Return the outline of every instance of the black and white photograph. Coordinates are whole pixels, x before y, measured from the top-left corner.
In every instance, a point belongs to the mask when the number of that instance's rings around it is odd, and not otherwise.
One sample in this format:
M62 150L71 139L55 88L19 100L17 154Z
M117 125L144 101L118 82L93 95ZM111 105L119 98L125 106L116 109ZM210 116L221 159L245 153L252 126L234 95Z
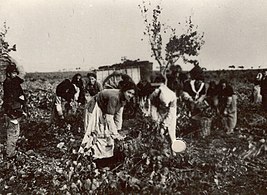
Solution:
M267 1L261 0L89 0L0 0L0 195L31 194L47 195L54 194L73 195L118 194L241 195L263 195L267 193Z

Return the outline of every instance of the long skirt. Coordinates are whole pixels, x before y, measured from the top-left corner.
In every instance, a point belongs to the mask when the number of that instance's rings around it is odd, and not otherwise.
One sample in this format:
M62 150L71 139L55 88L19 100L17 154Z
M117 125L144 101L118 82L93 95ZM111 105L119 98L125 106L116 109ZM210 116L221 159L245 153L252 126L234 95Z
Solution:
M237 96L235 95L232 96L232 100L230 106L230 107L225 109L226 113L226 115L224 115L223 119L223 123L225 130L229 132L233 131L234 127L235 128L237 121Z
M93 110L92 113L88 112L87 108L85 108L85 134L80 147L79 152L80 153L86 155L91 155L96 159L108 158L113 156L114 150L114 140L111 136L111 132L108 128L108 127L105 116L102 112L97 103L96 102Z

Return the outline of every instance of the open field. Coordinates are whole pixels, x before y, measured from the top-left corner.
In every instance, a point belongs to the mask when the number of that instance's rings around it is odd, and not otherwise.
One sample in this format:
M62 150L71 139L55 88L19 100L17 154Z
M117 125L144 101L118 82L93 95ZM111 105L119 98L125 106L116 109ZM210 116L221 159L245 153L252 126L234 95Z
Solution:
M206 71L206 81L223 79L227 79L233 86L238 97L238 122L234 134L228 136L221 130L218 118L214 117L210 136L203 138L196 132L190 131L190 121L186 117L178 119L177 132L187 143L186 151L175 156L171 155L166 139L161 137L149 119L145 118L138 114L133 118L124 120L122 132L127 135L127 139L118 143L116 149L117 153L110 168L104 168L94 163L91 158L78 158L77 151L80 145L83 134L82 107L78 110L77 114L68 118L64 124L56 125L49 125L51 110L51 105L56 85L65 78L71 78L75 73L30 73L26 75L23 87L27 95L29 108L29 116L22 121L21 130L21 137L18 144L19 152L17 159L9 162L1 160L0 167L0 194L124 194L134 193L152 194L267 194L267 138L266 134L267 128L267 114L261 110L260 105L252 103L250 99L253 87L253 79L259 70L235 70L231 71ZM1 125L1 153L4 149L5 133ZM180 106L178 110L183 117L184 110ZM82 76L86 76L86 72L81 72Z

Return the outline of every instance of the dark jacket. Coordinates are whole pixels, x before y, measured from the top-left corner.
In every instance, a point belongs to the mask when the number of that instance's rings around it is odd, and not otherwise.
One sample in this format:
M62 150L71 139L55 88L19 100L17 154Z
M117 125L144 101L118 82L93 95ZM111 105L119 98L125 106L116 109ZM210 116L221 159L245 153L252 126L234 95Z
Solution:
M227 84L225 88L224 89L220 86L219 85L218 92L219 97L229 97L233 95L234 95L234 91L232 86Z
M76 91L74 86L69 79L66 79L63 81L57 86L56 91L56 95L63 98L64 99L68 102L71 102L72 99L74 99L74 94L75 96Z
M25 98L21 85L24 81L20 78L19 77L11 78L7 77L4 82L3 85L4 94L3 99L3 107L5 112L10 118L15 119L21 117L25 108L25 104L26 102ZM23 98L19 98L22 96L23 96Z
M153 92L153 88L151 84L151 83L146 80L141 80L137 85L138 93L139 97L144 97L148 96Z
M115 115L120 109L121 107L125 106L126 102L126 101L122 93L119 89L104 89L93 97L86 106L86 109L91 113L92 113L96 103L97 103L102 112L105 114Z
M84 84L82 79L78 80L77 81L77 77L78 75L81 76L80 74L77 74L73 77L72 82L72 83L76 85L79 89L80 90L78 100L79 103L84 104L85 102L85 93Z
M210 84L207 90L207 96L210 97L218 96L219 94L219 90L220 92L219 87L219 86L214 83L215 84Z
M186 82L187 76L183 73L179 73L179 77L176 77L178 76L172 74L168 75L167 76L167 84L168 88L175 92L177 96L180 96L182 93L184 85L185 80Z
M190 81L190 80L186 82L185 81L183 91L188 93L191 97L193 97L194 100L197 95L199 97L206 94L206 90L205 83L202 88L202 89L200 88L202 84L201 83L197 84L196 80L195 82L193 82L193 80ZM193 83L194 83L194 85L196 91L194 91L192 87ZM197 91L198 93L198 94L196 93Z
M263 79L261 81L260 85L261 89L260 94L264 96L267 96L267 77L263 77Z

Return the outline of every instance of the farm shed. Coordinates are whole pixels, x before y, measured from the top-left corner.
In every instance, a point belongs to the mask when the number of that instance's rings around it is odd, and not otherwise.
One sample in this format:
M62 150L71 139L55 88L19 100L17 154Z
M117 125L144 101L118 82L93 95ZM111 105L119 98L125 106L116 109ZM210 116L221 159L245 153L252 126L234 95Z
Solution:
M128 61L128 60L122 63L108 66L103 66L99 67L96 71L97 77L98 82L103 83L103 82L107 76L108 76L115 72L123 73L129 75L133 80L136 83L143 79L147 79L151 77L153 63L148 61Z

